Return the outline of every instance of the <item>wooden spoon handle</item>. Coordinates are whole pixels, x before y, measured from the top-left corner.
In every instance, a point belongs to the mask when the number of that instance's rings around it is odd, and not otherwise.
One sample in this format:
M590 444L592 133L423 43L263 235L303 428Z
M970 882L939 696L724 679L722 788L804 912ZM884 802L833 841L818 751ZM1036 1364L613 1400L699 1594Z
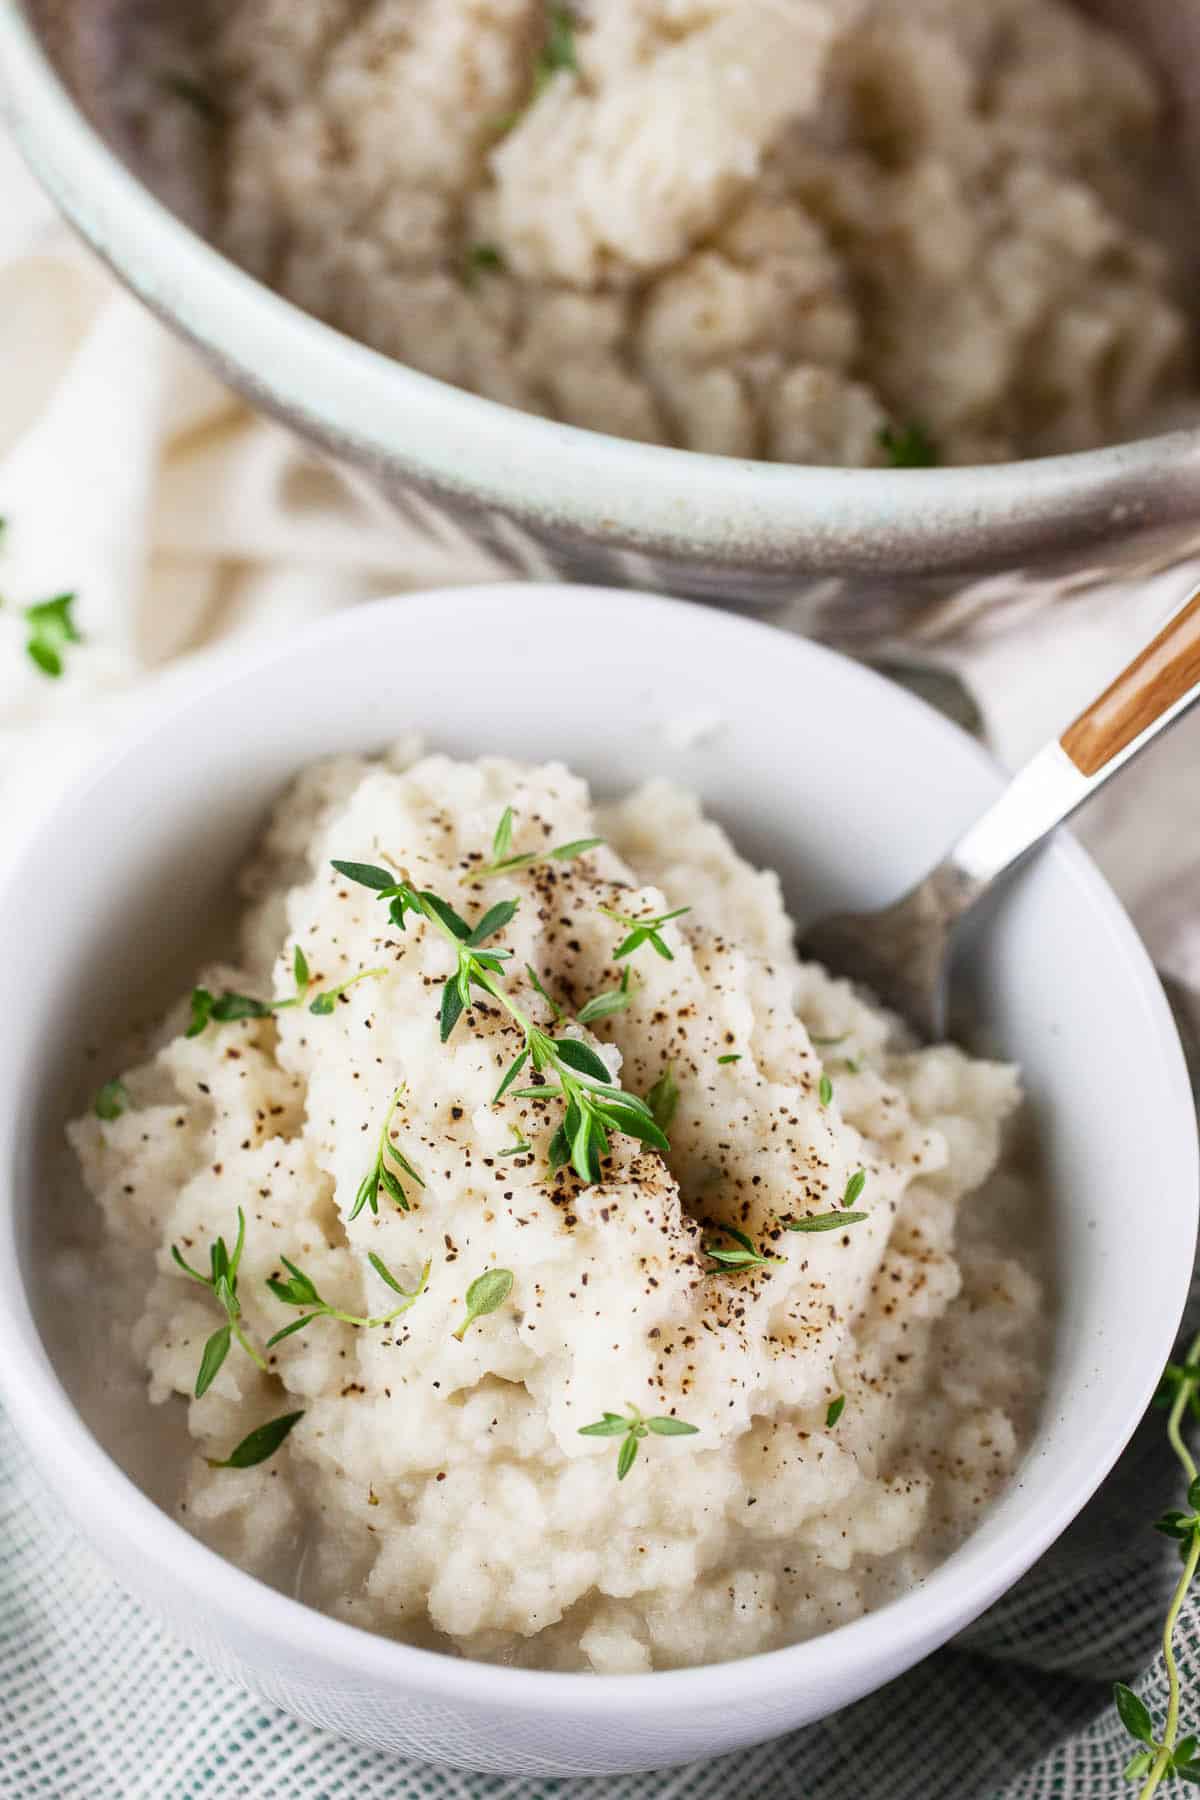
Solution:
M1104 692L1062 733L1060 745L1082 775L1093 777L1200 683L1200 590L1174 616Z

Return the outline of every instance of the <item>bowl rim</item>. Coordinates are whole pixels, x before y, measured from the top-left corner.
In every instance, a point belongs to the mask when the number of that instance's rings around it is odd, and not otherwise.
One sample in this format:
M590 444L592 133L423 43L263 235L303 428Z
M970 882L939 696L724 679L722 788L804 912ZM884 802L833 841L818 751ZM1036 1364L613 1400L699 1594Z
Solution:
M0 4L0 110L30 165L61 210L122 279L256 404L299 425L335 453L423 490L520 521L617 551L647 550L782 574L802 563L805 571L876 576L996 566L997 560L1110 538L1119 530L1195 519L1200 465L1200 425L1086 452L964 468L859 470L755 461L635 442L546 419L467 392L382 355L318 320L240 269L163 205L121 161L71 97L27 15L28 0Z
M919 1585L854 1621L802 1642L725 1662L597 1680L592 1674L505 1667L411 1646L331 1617L263 1583L192 1536L128 1477L85 1423L48 1358L9 1232L0 1230L0 1286L12 1286L11 1303L0 1307L0 1397L34 1461L87 1494L102 1516L122 1519L119 1534L154 1571L162 1590L186 1593L257 1638L294 1652L297 1643L351 1675L360 1674L418 1694L443 1694L528 1715L563 1702L592 1719L646 1717L672 1702L688 1709L743 1704L803 1679L815 1661L847 1673L897 1644L938 1643L1012 1585L1064 1530L1109 1473L1153 1396L1175 1336L1191 1281L1192 1254L1178 1256L1174 1305L1157 1304L1135 1348L1146 1364L1137 1402L1118 1436L1032 1529L980 1556L974 1533ZM377 608L403 608L410 623L426 610L522 598L533 608L591 599L612 612L687 614L691 628L726 637L760 633L762 644L824 669L871 699L885 692L897 716L944 740L948 755L971 758L998 789L1004 779L989 754L920 699L849 657L760 622L652 595L567 585L502 583L394 596L335 613L281 644L211 652L164 680L161 693L83 778L73 783L22 845L0 888L0 904L61 840L59 818L113 789L115 774L217 691L348 635L372 642ZM1131 967L1175 1092L1180 1189L1190 1197L1192 1242L1200 1203L1200 1148L1190 1081L1172 1015L1148 952L1113 891L1077 842L1062 832L1045 848L1080 896L1105 919L1113 956ZM4 1039L0 1063L21 1064ZM0 1193L0 1226L11 1197Z

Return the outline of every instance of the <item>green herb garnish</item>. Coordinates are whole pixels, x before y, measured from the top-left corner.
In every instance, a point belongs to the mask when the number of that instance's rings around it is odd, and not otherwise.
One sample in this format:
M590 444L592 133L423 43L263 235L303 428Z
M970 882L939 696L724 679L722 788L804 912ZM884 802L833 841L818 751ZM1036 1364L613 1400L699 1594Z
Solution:
M271 1016L273 1006L252 997L227 991L216 997L207 988L197 987L192 992L190 999L190 1019L184 1036L190 1038L200 1035L212 1021L222 1023L248 1018L263 1018Z
M799 1232L822 1232L836 1229L840 1226L860 1222L869 1216L865 1213L848 1210L835 1210L828 1213L807 1216L787 1224L786 1229ZM862 1195L867 1179L865 1170L859 1169L848 1179L841 1202L842 1208L851 1208Z
M446 1043L471 1001L473 988L483 991L499 1004L520 1027L524 1038L522 1049L507 1070L493 1098L493 1105L511 1090L515 1098L564 1101L566 1115L551 1140L549 1156L552 1170L570 1162L584 1182L600 1179L600 1161L609 1151L609 1133L614 1131L667 1151L670 1145L646 1102L615 1085L606 1064L588 1044L573 1037L555 1038L535 1024L508 994L499 978L513 952L488 941L514 918L519 902L507 899L491 907L473 928L445 900L373 865L334 861L333 868L389 901L389 916L402 932L410 914L431 922L455 952L456 969L445 981L440 1012L440 1036ZM527 1064L534 1075L557 1078L529 1088L515 1089L514 1083Z
M827 1232L865 1220L869 1215L863 1212L847 1211L834 1211L827 1213L807 1216L787 1224L786 1229L797 1232L808 1233Z
M497 1152L496 1155L503 1157L514 1156L530 1152L532 1148L531 1144L525 1139L518 1128L514 1126L511 1131L515 1141L509 1146Z
M621 1443L617 1461L617 1478L622 1481L631 1469L637 1456L640 1442L649 1434L668 1436L694 1435L699 1428L673 1417L645 1418L636 1407L630 1404L628 1416L605 1411L599 1421L579 1429L579 1435L594 1437L621 1437Z
M785 1266L786 1259L761 1253L755 1246L751 1238L737 1229L724 1225L718 1225L713 1228L735 1242L736 1248L724 1249L708 1243L704 1244L704 1253L724 1270L739 1270L756 1267L771 1266Z
M185 1036L189 1038L200 1035L210 1023L225 1023L247 1018L265 1018L304 1004L312 981L303 949L296 945L292 965L297 989L292 996L268 1002L229 990L215 996L206 988L198 987L193 990L190 999L190 1016ZM338 998L360 981L381 976L387 972L384 966L359 971L336 986L318 992L309 1005L309 1012L326 1017L334 1011Z
M98 1118L106 1122L114 1120L122 1115L132 1104L131 1098L123 1082L119 1079L112 1079L104 1084L98 1091L93 1102L93 1111Z
M337 985L319 992L308 1006L310 1013L320 1016L326 1016L332 1013L339 998L360 981L381 976L387 972L384 966L360 971ZM298 998L275 1003L272 1010L279 1011L300 1003Z
M427 1286L431 1263L425 1262L416 1289L410 1292L400 1285L377 1254L370 1251L368 1260L379 1276L402 1299L403 1304L385 1314L373 1317L352 1315L335 1307L321 1297L311 1278L286 1257L280 1258L290 1275L286 1282L274 1277L268 1278L266 1285L274 1296L285 1305L308 1309L301 1318L292 1321L267 1340L267 1349L303 1329L316 1318L329 1317L359 1328L370 1329L387 1325L409 1310Z
M510 805L504 809L493 837L492 848L492 861L477 868L473 867L461 877L464 882L478 882L494 876L514 873L549 860L564 862L572 860L589 850L600 846L605 840L599 836L574 840L547 850L512 855L512 842L514 818L513 810Z
M823 1072L820 1078L818 1089L819 1104L824 1108L829 1105L833 1097L833 1084L828 1074Z
M505 259L499 248L491 244L481 242L468 246L463 259L462 274L464 284L469 290L477 287L482 274L503 271L506 267Z
M674 961L674 954L660 934L664 924L691 911L691 906L681 907L660 915L636 918L601 905L599 910L606 916L624 927L629 932L612 955L615 962L631 954L647 941L663 960Z
M559 1021L565 1016L563 1008L553 999L541 981L535 969L527 963L524 970L532 986L549 1007L555 1020Z
M832 1429L837 1423L841 1416L845 1406L845 1395L839 1395L827 1407L825 1422L826 1429Z
M304 1415L303 1410L292 1412L265 1423L252 1431L237 1445L228 1458L221 1460L207 1459L209 1468L230 1468L243 1469L255 1466L269 1459L282 1444L296 1424Z
M26 607L23 615L28 627L26 653L43 674L52 679L60 678L64 671L63 653L67 645L82 643L82 638L74 623L71 610L77 596L72 591Z
M596 995L581 1008L577 1015L578 1023L589 1024L595 1021L615 1014L627 1008L632 998L631 985L631 970L628 966L623 970L618 986Z
M563 5L551 5L547 7L546 30L544 38L533 65L531 94L522 107L496 120L495 129L498 135L504 135L517 123L559 70L578 72L574 37L575 21L571 8Z
M728 1065L738 1063L742 1058L740 1053L728 1053L718 1057L717 1060L718 1065Z
M1154 1404L1169 1407L1167 1438L1185 1473L1187 1510L1171 1508L1156 1524L1156 1529L1177 1542L1182 1568L1167 1612L1161 1639L1168 1684L1168 1700L1162 1737L1156 1736L1153 1719L1147 1707L1132 1690L1120 1682L1114 1686L1114 1699L1119 1717L1138 1747L1123 1772L1128 1780L1139 1782L1139 1800L1148 1800L1164 1780L1174 1777L1189 1785L1200 1786L1199 1739L1193 1734L1178 1738L1181 1686L1174 1648L1175 1626L1200 1561L1200 1470L1180 1431L1185 1414L1200 1418L1200 1334L1193 1340L1183 1364L1168 1363Z
M852 1207L862 1195L867 1179L865 1170L861 1168L850 1176L844 1191L842 1202L843 1207Z
M491 1269L476 1278L469 1286L466 1293L466 1315L460 1325L452 1334L461 1343L469 1327L479 1318L495 1312L508 1298L512 1290L514 1279L512 1272L506 1269Z
M877 441L888 457L892 468L936 467L940 461L938 450L933 440L921 424L911 421L908 425L894 427L888 424L880 430Z
M680 1091L674 1079L671 1065L667 1064L647 1094L646 1101L652 1116L662 1132L667 1132L674 1119L680 1096Z
M191 1267L174 1244L170 1247L172 1258L185 1275L212 1293L226 1314L226 1322L208 1340L204 1348L194 1390L197 1400L207 1391L227 1356L232 1340L236 1340L245 1352L260 1369L266 1372L266 1363L246 1338L241 1328L241 1309L237 1291L238 1272L245 1241L245 1218L241 1207L237 1209L238 1229L233 1254L229 1253L223 1238L219 1235L210 1248L210 1273L207 1277Z
M546 36L535 65L535 94L540 93L555 73L561 70L577 72L578 66L574 36L575 20L570 8L563 5L553 5L549 8Z
M396 1147L390 1137L391 1124L404 1090L403 1085L395 1091L384 1118L377 1144L377 1152L373 1165L359 1185L349 1218L352 1222L367 1206L375 1216L378 1212L379 1190L383 1189L403 1213L411 1210L411 1204L393 1163L421 1188L425 1185L422 1178L410 1162Z

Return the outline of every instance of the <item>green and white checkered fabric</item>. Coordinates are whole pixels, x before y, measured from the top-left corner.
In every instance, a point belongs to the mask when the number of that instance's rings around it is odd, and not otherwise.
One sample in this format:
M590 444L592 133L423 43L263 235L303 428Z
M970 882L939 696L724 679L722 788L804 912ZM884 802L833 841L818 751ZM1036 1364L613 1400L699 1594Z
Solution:
M1017 1588L963 1637L894 1684L820 1725L731 1759L669 1772L596 1781L477 1776L399 1761L318 1732L266 1706L212 1673L144 1614L50 1510L5 1418L0 1413L0 1795L5 1800L417 1800L537 1800L604 1793L611 1800L1032 1800L1112 1800L1133 1793L1120 1774L1132 1748L1108 1701L1113 1679L1131 1680L1160 1720L1166 1693L1156 1642L1178 1565L1173 1546L1149 1528L1159 1512L1179 1500L1180 1474L1164 1441L1162 1414L1151 1414L1103 1490L1062 1540ZM1177 1638L1185 1689L1184 1730L1200 1725L1200 1598L1184 1612ZM1200 1321L1200 1293L1190 1309Z

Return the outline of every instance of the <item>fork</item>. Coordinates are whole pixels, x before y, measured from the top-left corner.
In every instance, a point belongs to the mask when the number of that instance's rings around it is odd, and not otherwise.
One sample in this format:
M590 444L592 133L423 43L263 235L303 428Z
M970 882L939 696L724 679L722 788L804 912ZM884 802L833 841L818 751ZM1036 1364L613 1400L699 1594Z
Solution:
M907 1023L920 1042L937 1039L945 1033L948 958L953 928L1000 878L1012 870L1082 803L1200 699L1200 592L1198 588L1143 650L1058 738L1043 746L925 878L893 904L875 912L834 914L809 926L800 937L801 954L866 987Z

